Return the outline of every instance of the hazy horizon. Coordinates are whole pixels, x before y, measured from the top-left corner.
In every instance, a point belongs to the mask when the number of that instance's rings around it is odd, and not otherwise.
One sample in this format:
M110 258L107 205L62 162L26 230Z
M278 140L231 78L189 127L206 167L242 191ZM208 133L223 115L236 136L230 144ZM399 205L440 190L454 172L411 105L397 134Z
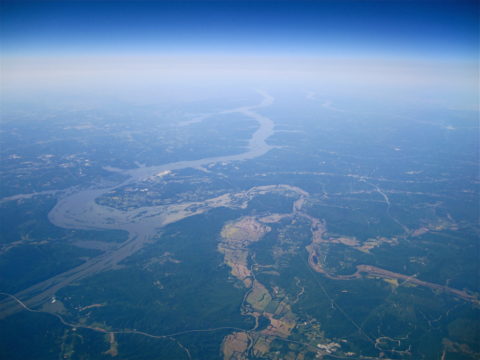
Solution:
M45 2L3 1L0 33L2 53L2 102L36 99L44 94L112 96L152 98L153 92L185 87L205 89L223 89L233 82L241 86L267 86L282 87L300 84L306 88L348 92L362 87L365 93L420 94L449 101L449 106L470 109L478 108L478 7L475 1L339 1L206 1L127 1Z

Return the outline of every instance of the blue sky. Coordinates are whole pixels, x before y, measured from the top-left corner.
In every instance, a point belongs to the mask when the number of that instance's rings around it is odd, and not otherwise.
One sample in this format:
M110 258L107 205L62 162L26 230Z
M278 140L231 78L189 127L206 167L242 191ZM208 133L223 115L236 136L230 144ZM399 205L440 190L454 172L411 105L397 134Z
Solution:
M29 2L28 1L2 1L1 30L1 45L5 55L116 54L191 54L296 55L306 56L418 58L474 59L478 52L478 3L474 1L408 1L379 0L375 1L211 1L44 1Z

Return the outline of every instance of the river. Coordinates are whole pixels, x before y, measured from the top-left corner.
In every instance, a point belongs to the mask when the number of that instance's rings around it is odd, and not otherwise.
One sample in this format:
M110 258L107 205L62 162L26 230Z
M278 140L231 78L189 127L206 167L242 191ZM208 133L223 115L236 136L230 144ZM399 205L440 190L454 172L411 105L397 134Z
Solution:
M144 180L163 171L171 171L188 168L197 168L216 163L248 160L261 156L273 148L265 141L274 133L274 124L271 119L254 111L269 106L274 103L274 98L265 92L258 92L263 98L259 104L223 111L222 114L233 113L238 113L258 121L259 127L252 135L245 151L239 154L204 158L203 159L174 162L156 166L143 166L128 170L109 168L109 170L128 176L125 181L110 187L81 190L67 190L48 215L49 220L55 225L63 228L89 230L126 230L129 234L128 239L117 247L109 250L96 257L90 259L78 266L34 285L14 295L30 307L38 307L50 299L57 291L73 282L102 271L113 269L118 263L140 250L158 231L163 226L190 216L202 213L212 208L228 205L228 199L222 196L199 203L194 202L160 206L144 207L126 211L100 205L95 200L106 193L124 186ZM16 302L9 298L0 302L0 318L13 314L21 309ZM191 210L192 205L197 205L197 210Z

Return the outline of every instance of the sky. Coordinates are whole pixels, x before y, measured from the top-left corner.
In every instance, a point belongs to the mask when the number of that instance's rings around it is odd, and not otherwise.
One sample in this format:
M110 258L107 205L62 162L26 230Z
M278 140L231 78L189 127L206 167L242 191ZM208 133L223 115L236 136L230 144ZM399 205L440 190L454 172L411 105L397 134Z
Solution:
M0 20L0 43L2 54L2 92L12 92L37 86L92 86L94 78L113 83L121 78L139 82L152 80L152 76L170 81L182 78L187 81L196 75L207 74L209 79L215 77L277 77L281 74L302 74L307 78L313 71L328 77L333 73L362 82L367 71L375 83L389 78L394 82L404 83L408 79L424 83L434 79L454 87L462 81L466 87L463 91L472 91L473 79L478 73L479 25L479 6L477 1L455 0L396 0L276 1L115 1L44 1L2 0Z
M464 58L477 56L478 48L478 2L457 0L453 1L434 0L430 1L389 0L365 1L358 0L348 1L171 1L38 1L32 2L3 0L2 5L1 32L2 50L8 54L20 54L31 55L88 53L95 54L130 52L191 54L196 53L230 53L273 55L384 56Z

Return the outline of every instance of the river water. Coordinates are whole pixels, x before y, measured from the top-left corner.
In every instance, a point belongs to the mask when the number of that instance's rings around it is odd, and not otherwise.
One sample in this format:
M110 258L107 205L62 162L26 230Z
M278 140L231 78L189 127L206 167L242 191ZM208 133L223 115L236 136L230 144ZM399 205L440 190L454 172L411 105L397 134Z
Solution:
M275 100L267 93L259 92L263 98L259 104L223 111L222 113L238 113L257 121L260 127L252 134L245 152L234 155L221 156L169 163L161 165L124 170L111 168L109 169L127 176L127 180L110 187L68 192L66 196L60 199L48 215L50 221L57 226L70 229L97 230L126 230L129 234L128 240L114 248L70 270L43 281L15 294L19 298L30 307L37 307L48 300L61 288L75 281L96 273L114 268L119 262L141 249L161 227L189 216L204 212L211 208L225 205L225 199L221 197L204 202L199 210L194 211L188 210L193 203L188 203L165 206L144 207L126 211L100 205L95 200L106 193L132 183L138 182L164 171L171 171L188 168L197 168L216 163L247 160L262 156L273 148L265 142L274 132L274 124L272 120L265 116L258 114L255 110L270 106ZM0 318L20 310L19 305L10 298L1 302Z

